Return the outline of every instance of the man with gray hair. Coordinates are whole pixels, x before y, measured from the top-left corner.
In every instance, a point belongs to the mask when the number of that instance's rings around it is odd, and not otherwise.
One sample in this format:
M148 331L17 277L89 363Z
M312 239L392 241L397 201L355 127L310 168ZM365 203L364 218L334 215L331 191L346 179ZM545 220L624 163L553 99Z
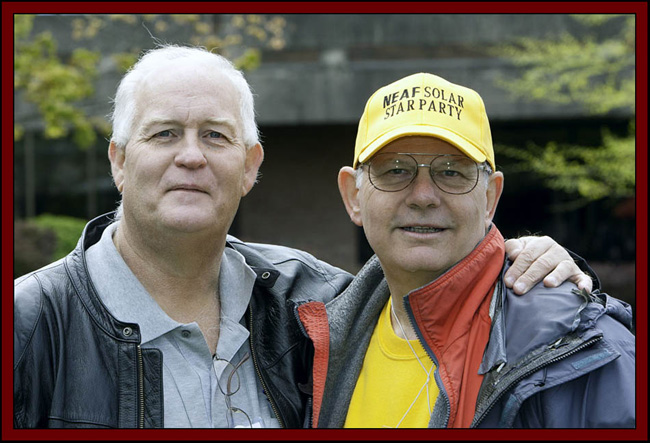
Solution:
M14 426L18 428L283 427L308 427L311 416L311 385L312 345L297 321L297 307L308 301L328 302L347 287L353 276L304 252L278 246L247 244L227 234L241 200L253 187L264 155L255 123L252 93L243 76L228 60L202 49L170 46L148 51L123 78L116 93L112 135L108 151L114 182L123 197L118 211L89 221L75 250L61 260L15 280L14 337ZM552 264L532 271L532 280L538 279L559 265L558 277L590 281L559 247L548 253L548 240L530 241L525 245L532 256L547 255Z
M338 186L351 222L362 227L376 255L368 261L345 291L329 303L313 302L298 308L306 330L310 332L315 346L314 371L314 427L383 428L532 428L635 427L635 338L629 330L633 318L629 304L597 291L590 295L569 282L553 288L537 284L526 297L515 296L503 280L510 265L504 240L493 220L504 185L504 173L497 171L488 117L479 93L430 73L418 73L400 79L377 90L368 101L359 123L353 165L340 169ZM316 328L312 325L329 324L329 328Z

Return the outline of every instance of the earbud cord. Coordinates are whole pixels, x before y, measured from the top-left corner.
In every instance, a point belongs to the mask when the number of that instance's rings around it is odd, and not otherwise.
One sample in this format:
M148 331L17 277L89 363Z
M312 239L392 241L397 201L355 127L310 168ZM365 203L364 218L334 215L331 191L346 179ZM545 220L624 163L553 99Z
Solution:
M397 424L396 428L398 428L402 422L406 417L412 408L419 397L425 386L426 388L426 392L429 415L431 415L431 410L429 388L430 374L432 371L435 364L434 362L428 372L422 362L415 351L410 343L402 326L400 321L395 313L391 298L390 304L391 308L391 312L395 319L401 331L403 336L406 340L409 347L416 358L422 369L425 373L427 377L425 382L421 388L413 401L403 416Z

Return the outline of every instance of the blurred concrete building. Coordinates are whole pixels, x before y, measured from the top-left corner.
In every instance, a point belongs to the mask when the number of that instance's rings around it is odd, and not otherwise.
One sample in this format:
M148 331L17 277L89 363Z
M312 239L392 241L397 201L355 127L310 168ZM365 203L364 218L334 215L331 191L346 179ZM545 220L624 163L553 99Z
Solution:
M377 88L414 72L428 71L481 92L491 119L493 141L524 147L529 140L542 144L550 140L587 143L598 139L602 125L624 133L631 115L619 114L594 118L578 105L563 106L517 100L495 84L496 78L515 69L509 62L489 54L489 48L521 36L548 38L579 26L569 15L543 14L286 14L285 47L279 51L263 50L261 67L247 75L256 95L258 120L266 155L260 182L243 201L231 232L246 241L278 243L302 249L354 273L370 254L361 230L349 221L338 192L336 178L341 165L351 165L357 124L367 99ZM506 189L497 212L496 223L505 236L518 236L526 233L547 234L597 265L605 291L634 298L635 225L634 213L596 203L572 212L557 213L549 209L557 196L534 181L506 174ZM17 102L16 115L34 135L37 168L35 212L63 213L86 218L89 211L99 214L113 209L118 197L110 181L105 140L89 153L80 152L67 141L45 141L39 136L37 124L32 125L34 108ZM106 29L96 43L98 48L116 50L139 41L144 50L154 45L148 31L138 26L127 29L117 24L111 29ZM119 77L110 61L102 62L97 96L87 107L99 116L110 112L109 102ZM19 142L15 149L15 215L25 214L23 151ZM68 32L69 17L38 17L35 27L61 34ZM61 51L71 51L76 44L61 37ZM92 177L84 177L83 163L95 168ZM89 207L86 189L94 189L95 199ZM182 29L173 43L185 43Z

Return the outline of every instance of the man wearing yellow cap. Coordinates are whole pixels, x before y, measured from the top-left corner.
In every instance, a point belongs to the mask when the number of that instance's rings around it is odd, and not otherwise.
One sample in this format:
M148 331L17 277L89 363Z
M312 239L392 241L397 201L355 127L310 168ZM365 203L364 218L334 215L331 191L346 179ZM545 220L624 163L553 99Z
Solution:
M378 90L369 100L360 121L353 166L340 169L339 190L352 221L362 227L376 255L364 266L344 293L329 303L306 303L299 308L300 317L314 344L314 427L635 427L635 338L630 332L631 314L630 306L597 291L591 296L568 281L553 289L538 283L527 297L516 297L502 279L510 264L504 254L504 239L492 221L504 184L503 174L496 169L489 124L483 101L476 92L430 74L413 74Z

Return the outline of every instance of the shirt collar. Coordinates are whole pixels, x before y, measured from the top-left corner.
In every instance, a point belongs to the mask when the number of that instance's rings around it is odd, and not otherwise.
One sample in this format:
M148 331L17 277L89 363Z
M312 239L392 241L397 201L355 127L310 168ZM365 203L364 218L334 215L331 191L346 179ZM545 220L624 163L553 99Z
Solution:
M86 252L89 274L99 296L112 315L122 322L135 323L139 325L143 343L150 341L182 325L168 316L146 290L124 261L111 239L119 222L108 226L103 233L100 241L90 247ZM222 258L219 279L222 329L242 334L241 328L245 329L240 323L249 303L256 276L253 270L247 265L243 256L238 252L230 248L225 248ZM224 354L231 354L226 346Z

